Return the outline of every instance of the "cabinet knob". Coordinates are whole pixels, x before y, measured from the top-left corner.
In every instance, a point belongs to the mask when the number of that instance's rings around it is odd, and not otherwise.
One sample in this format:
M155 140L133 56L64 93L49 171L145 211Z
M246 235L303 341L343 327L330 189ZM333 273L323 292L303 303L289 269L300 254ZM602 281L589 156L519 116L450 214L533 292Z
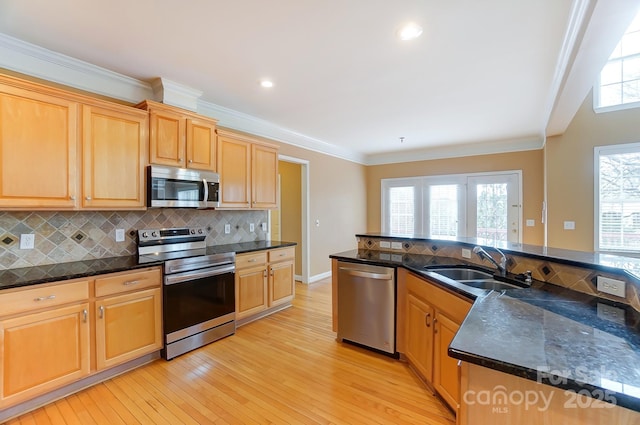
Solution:
M178 158L179 162L182 162L183 160L183 158Z
M193 159L192 161L191 159L187 162L192 163L193 163Z
M70 195L70 200L75 201L76 199L76 197L72 195L71 197Z
M91 198L92 197L88 196L84 198L88 201L92 200L91 199Z

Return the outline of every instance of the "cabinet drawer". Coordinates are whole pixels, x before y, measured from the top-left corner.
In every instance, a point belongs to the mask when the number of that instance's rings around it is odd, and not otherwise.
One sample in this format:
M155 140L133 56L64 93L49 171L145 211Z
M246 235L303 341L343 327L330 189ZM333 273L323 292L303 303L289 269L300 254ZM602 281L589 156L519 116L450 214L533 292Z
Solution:
M74 302L87 300L89 297L89 280L76 281L51 285L44 285L22 290L5 293L0 293L0 305L2 305L2 316L12 315L18 313L56 306Z
M162 284L162 274L160 268L148 269L136 272L126 272L106 276L108 277L97 278L95 282L95 296L99 297L136 290L159 286Z
M268 255L269 257L268 261L271 263L284 260L293 259L295 255L295 247L289 247L291 248L278 249L269 251Z
M261 252L253 253L236 255L236 268L239 269L261 265L266 264L267 260L267 253L263 251Z

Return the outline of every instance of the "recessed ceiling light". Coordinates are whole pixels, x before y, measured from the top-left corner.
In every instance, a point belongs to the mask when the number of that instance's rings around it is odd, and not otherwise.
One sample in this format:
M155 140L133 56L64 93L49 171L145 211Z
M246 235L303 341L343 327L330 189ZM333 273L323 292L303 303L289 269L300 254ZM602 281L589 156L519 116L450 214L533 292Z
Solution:
M268 80L262 80L261 79L260 84L263 88L271 88L275 85L274 84L272 81Z
M415 23L411 22L406 24L400 28L398 32L398 36L401 40L405 41L412 40L418 37L422 34L423 30L421 26L420 26Z

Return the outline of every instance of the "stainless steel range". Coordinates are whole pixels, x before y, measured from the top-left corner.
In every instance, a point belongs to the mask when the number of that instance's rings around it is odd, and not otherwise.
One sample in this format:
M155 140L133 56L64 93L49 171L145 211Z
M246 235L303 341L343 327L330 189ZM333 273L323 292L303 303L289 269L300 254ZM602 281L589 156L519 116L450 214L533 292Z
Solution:
M163 358L170 359L219 339L235 333L235 253L207 253L205 238L207 231L203 228L166 228L138 230L138 254L140 263L164 261L163 310L165 346L162 352Z

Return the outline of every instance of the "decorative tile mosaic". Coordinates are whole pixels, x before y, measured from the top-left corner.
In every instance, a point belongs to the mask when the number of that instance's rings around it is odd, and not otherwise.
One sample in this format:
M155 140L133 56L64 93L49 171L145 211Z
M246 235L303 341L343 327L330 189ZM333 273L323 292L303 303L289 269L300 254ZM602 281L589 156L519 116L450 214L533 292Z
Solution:
M617 274L612 274L585 268L571 266L546 260L539 260L527 257L507 254L507 268L510 273L519 274L530 270L534 279L570 289L579 292L618 302L623 302L640 311L640 288L633 282L625 276ZM442 241L436 244L428 241L408 241L401 239L396 240L387 238L381 239L373 237L357 237L358 249L380 250L396 252L448 257L462 260L484 266L490 266L473 254L471 259L463 258L460 246L455 242ZM598 275L626 281L626 298L622 299L608 294L599 292L597 288L596 279ZM381 249L379 243L382 239L386 242L402 242L402 249L397 250Z
M176 209L151 209L147 211L74 211L0 212L0 269L7 269L135 254L137 252L136 239L138 229L147 228L179 227L190 226L205 227L207 231L206 241L208 245L217 245L266 239L266 232L262 231L260 224L268 220L268 211L231 211ZM19 248L19 236L26 233L35 234L35 249L23 250ZM125 229L125 242L115 242L115 229ZM224 224L231 224L231 234L224 234ZM251 222L255 224L255 232L249 232Z

